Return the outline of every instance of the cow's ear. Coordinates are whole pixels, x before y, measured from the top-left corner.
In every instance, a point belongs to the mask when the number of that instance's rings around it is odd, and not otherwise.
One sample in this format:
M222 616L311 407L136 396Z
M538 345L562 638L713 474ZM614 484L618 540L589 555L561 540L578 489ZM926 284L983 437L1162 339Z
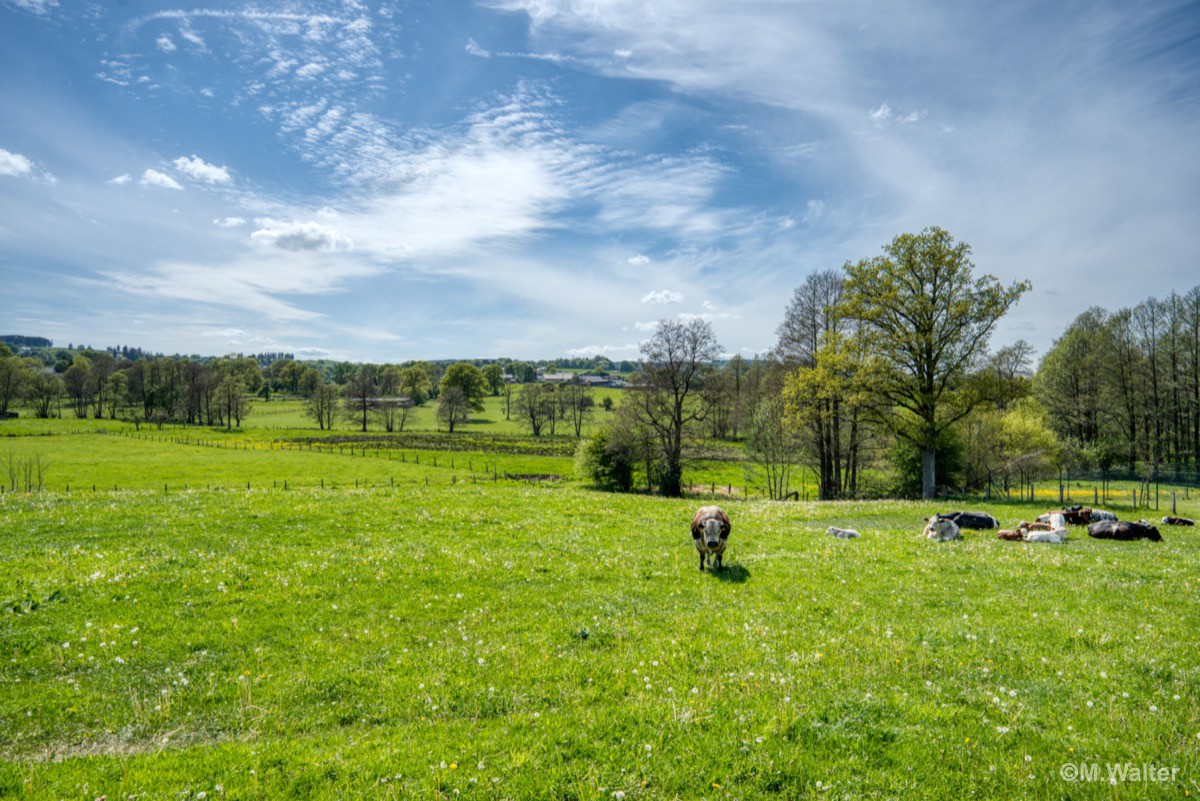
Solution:
M693 521L691 528L693 539L700 539L700 528L699 524L695 521Z

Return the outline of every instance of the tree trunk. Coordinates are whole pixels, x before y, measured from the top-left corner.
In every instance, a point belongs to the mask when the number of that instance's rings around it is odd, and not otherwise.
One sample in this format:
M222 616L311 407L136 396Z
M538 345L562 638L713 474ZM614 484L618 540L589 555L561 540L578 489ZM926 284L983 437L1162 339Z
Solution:
M935 497L936 493L936 451L934 447L923 447L921 450L922 464L922 499L931 499Z

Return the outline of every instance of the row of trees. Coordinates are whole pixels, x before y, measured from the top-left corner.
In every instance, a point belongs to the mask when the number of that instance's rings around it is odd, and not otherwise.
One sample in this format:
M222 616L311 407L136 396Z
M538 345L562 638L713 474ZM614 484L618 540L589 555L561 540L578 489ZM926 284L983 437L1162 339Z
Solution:
M1111 311L1092 307L1078 316L1043 358L1034 384L1036 397L1049 414L1055 432L1070 450L1078 463L1105 471L1118 466L1131 473L1168 469L1175 473L1200 470L1200 285L1183 295L1172 292L1166 299L1151 298L1135 306Z
M92 351L76 356L61 376L43 366L40 360L0 354L0 416L6 416L17 401L23 400L38 418L62 415L63 405L78 418L89 417L115 419L119 416L138 422L176 420L190 424L231 427L240 424L251 408L246 395L262 383L262 377L253 359L225 359L207 364L179 359L160 359L117 362L109 353Z

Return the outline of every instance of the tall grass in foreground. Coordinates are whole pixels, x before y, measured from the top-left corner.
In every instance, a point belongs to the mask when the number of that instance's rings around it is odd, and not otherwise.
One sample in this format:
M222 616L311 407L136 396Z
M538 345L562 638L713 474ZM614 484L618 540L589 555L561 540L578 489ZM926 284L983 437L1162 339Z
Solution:
M1165 544L1093 542L1081 531L1064 547L1012 544L973 532L961 543L935 544L918 537L926 506L901 502L800 504L731 503L734 526L724 574L700 573L687 528L695 503L602 495L574 489L459 485L452 487L323 491L134 492L0 496L0 797L323 798L926 798L1183 797L1200 780L1200 546L1193 531L1165 530ZM1071 784L1059 777L1062 764L1150 763L1179 769L1169 783ZM836 542L823 533L828 524L856 526L863 539ZM1003 520L1041 510L1007 506Z

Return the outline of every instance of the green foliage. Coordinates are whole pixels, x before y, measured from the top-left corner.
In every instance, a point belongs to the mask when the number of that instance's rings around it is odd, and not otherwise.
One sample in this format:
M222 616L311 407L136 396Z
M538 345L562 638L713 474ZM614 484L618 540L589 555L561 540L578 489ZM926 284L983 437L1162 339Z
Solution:
M504 372L503 367L497 364L488 364L481 370L487 382L488 387L493 396L498 396L503 383L503 376Z
M473 405L461 386L455 385L444 385L439 395L436 415L439 422L443 423L452 434L458 425L469 423Z
M576 451L575 462L576 475L602 490L628 492L633 486L636 452L625 439L618 427L610 425L597 428L587 437L581 440Z
M445 393L449 388L458 388L470 411L484 411L484 399L488 392L489 387L488 380L480 369L472 364L465 362L459 362L448 366L440 382L441 393Z
M897 438L892 445L890 459L893 471L893 481L890 494L903 498L919 498L924 496L922 450L908 440ZM935 450L936 460L936 486L953 494L961 488L964 456L964 447L956 429L946 428L939 432Z
M945 230L933 226L916 235L902 233L883 249L886 255L844 266L847 274L845 311L863 323L871 335L871 349L881 358L876 390L882 401L877 421L924 452L923 495L931 497L935 487L931 459L935 455L942 432L963 418L984 399L974 384L966 380L978 356L984 352L996 323L1031 286L1027 280L1003 287L993 275L974 276L969 244L955 241Z

